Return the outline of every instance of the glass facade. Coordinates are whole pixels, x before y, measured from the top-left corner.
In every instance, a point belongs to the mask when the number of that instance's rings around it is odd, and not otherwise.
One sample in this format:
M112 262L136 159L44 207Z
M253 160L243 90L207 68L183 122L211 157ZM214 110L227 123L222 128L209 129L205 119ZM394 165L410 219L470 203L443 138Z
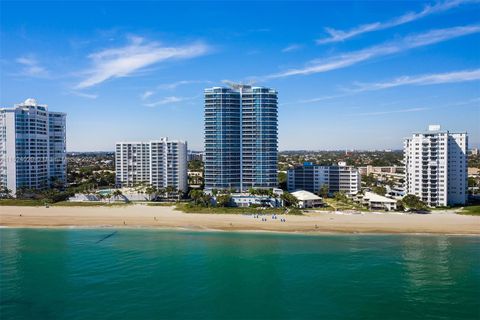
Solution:
M214 87L205 90L205 189L225 189L246 190L251 187L258 188L272 188L277 187L277 155L278 151L277 92L269 88L245 86L244 85L233 88Z

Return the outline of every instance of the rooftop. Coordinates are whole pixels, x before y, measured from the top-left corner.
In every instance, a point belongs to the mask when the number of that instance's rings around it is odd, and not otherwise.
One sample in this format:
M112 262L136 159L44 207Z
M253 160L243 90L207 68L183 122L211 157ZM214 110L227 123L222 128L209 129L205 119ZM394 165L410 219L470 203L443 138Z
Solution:
M310 192L303 190L299 190L297 191L291 193L291 194L300 201L317 200L321 200L322 198Z
M393 199L388 198L374 193L372 192L365 192L364 199L372 202L376 202L391 203L396 203L397 201Z

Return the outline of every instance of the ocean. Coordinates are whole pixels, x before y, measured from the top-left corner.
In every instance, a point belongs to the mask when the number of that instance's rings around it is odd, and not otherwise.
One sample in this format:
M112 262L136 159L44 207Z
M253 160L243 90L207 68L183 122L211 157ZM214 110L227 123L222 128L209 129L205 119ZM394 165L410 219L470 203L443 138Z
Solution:
M417 235L307 235L264 233L208 232L138 229L26 229L4 228L0 230L0 319L258 319L480 319L480 237Z

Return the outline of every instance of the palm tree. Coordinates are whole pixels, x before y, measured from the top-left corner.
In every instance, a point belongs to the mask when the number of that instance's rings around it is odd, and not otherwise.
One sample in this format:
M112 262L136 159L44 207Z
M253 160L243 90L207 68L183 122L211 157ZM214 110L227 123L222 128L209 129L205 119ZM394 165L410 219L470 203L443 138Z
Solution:
M152 186L150 186L145 189L145 192L148 196L150 201L154 200L156 197L158 191L156 187ZM152 196L152 195L154 195L153 199Z
M209 207L210 207L211 202L212 198L212 196L208 194L204 194L202 191L202 199L206 206Z
M324 184L319 190L318 194L322 197L325 198L328 196L329 188L328 190L328 185L326 184Z
M98 197L101 202L106 196L101 193L97 193L97 197Z
M6 187L4 187L0 193L1 194L1 198L6 199L12 198L12 190L11 190Z
M281 198L284 202L286 207L287 206L296 206L298 203L298 199L294 196L291 194L287 192L284 192L281 196Z
M184 192L181 190L177 190L177 196L178 194L177 201L181 201L180 200L183 196Z
M119 189L115 190L112 194L112 195L114 198L118 198L123 195L122 191L121 191Z
M175 188L171 186L167 186L165 190L167 197L168 198L170 197L170 193L174 192L175 190Z
M195 204L198 205L199 200L202 198L203 194L204 193L200 190L196 189L192 189L189 193L189 196L193 199Z

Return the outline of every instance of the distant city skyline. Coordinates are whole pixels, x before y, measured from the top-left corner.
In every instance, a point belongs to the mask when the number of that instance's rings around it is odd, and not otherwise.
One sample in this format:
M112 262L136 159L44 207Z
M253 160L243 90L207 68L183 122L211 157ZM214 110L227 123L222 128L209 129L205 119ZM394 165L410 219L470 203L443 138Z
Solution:
M0 107L9 108L31 97L48 106L50 111L67 112L67 151L114 151L116 141L145 141L168 137L188 141L190 150L203 150L203 89L209 87L226 85L226 80L275 88L279 93L279 150L401 150L404 138L433 123L455 132L469 132L469 148L480 147L480 23L478 16L480 0L447 0L436 2L265 2L245 3L225 2L220 6L215 2L67 2L0 2Z

